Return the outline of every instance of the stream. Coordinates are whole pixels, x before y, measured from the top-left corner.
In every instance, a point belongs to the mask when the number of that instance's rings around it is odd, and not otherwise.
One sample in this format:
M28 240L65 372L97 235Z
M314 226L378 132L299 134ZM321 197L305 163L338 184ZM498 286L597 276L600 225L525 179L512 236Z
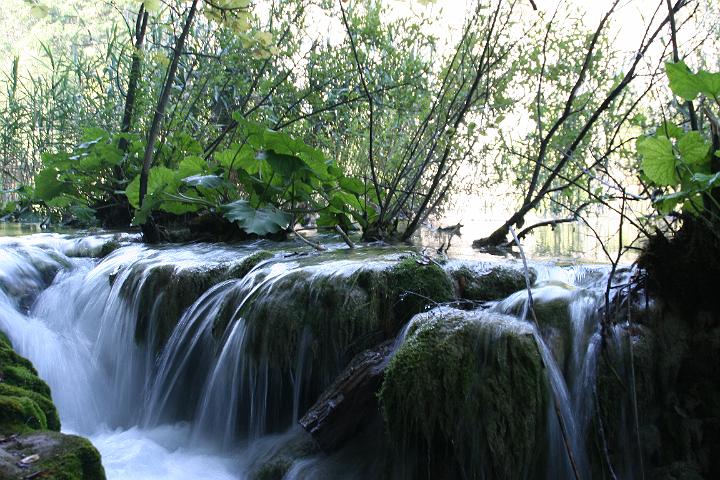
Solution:
M336 351L339 333L320 340L304 329L297 337L284 371L265 359L278 355L267 335L283 336L281 329L268 333L256 325L287 314L282 308L292 304L292 289L302 289L311 302L331 285L340 285L362 270L383 270L407 253L407 249L364 247L349 253L341 243L328 243L329 251L319 254L293 244L258 242L229 246L206 244L146 248L130 234L37 234L0 238L0 331L6 332L18 353L30 359L50 388L65 432L87 436L99 450L109 479L244 479L256 464L293 436L299 418L344 365ZM583 439L593 411L590 395L595 381L599 335L597 328L609 267L588 265L556 266L553 262L533 261L536 276L533 291L536 302L549 303L560 299L570 306L572 334L566 363L559 367L552 339L534 327L555 399L559 405L579 468L589 479L590 472ZM314 455L294 463L284 478L370 478L371 460L360 455ZM162 272L175 274L188 271L192 285L179 285L198 296L177 313L154 283ZM548 478L571 478L558 422L548 422ZM521 291L485 306L491 311L529 321L526 291ZM204 284L210 273L244 268L241 262L261 250L267 253L238 278L223 273ZM482 260L450 260L444 268L485 265ZM96 258L110 239L122 245L103 258ZM263 338L261 361L255 361L258 338ZM622 282L629 273L620 272L617 282ZM518 260L503 260L518 268ZM630 479L631 470L619 474ZM548 419L556 413L549 407Z

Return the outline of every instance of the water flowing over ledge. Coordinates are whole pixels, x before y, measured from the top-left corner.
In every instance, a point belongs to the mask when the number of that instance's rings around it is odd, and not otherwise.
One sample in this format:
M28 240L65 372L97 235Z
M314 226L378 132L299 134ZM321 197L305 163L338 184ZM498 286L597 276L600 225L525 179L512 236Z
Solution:
M538 327L530 323L524 277L517 262L446 261L442 265L409 250L373 247L316 253L285 244L258 242L231 246L202 244L149 248L133 242L133 237L105 235L82 237L43 234L0 240L0 327L19 354L29 358L50 387L64 431L87 435L101 452L108 478L381 478L573 478L568 449L582 478L592 478L609 462L619 478L632 478L641 467L631 427L636 420L635 397L607 399L608 365L600 362L602 316L608 269L601 266L557 267L537 262L531 271ZM384 373L376 407L343 445L320 452L316 443L296 423L355 357L383 342L392 342L389 358L380 365ZM629 385L638 381L627 361L629 337L640 352L650 336L642 326L628 336L629 322L615 322L605 340L614 363L613 373ZM598 407L604 415L605 455L588 447L598 431ZM613 284L628 285L630 272L619 271ZM564 435L554 414L554 400L566 429ZM627 310L642 302L625 298Z

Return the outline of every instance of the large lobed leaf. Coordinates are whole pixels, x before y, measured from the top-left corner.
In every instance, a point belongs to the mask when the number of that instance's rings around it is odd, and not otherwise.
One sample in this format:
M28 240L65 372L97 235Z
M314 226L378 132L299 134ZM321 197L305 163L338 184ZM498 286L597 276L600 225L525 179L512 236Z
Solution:
M238 200L221 206L220 210L224 217L230 221L237 223L241 229L250 234L255 234L260 236L277 233L288 228L292 219L292 215L281 211L273 207L253 208L247 200Z

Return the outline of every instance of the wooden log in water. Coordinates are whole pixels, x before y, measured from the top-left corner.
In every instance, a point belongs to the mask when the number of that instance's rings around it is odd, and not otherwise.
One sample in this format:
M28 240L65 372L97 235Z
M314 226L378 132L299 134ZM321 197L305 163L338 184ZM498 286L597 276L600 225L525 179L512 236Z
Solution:
M362 352L355 356L348 366L325 391L299 421L300 425L312 436L323 451L328 452L338 449L361 429L363 425L369 424L378 411L377 392L381 386L387 361L392 351L393 341L387 341L371 349Z

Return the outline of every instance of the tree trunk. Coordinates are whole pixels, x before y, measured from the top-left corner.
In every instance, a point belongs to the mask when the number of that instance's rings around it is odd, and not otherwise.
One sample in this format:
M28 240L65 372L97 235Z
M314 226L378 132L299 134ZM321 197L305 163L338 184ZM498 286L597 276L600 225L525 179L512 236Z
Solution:
M140 178L139 195L139 202L141 207L147 192L149 171L153 162L155 145L157 141L172 87L174 82L183 49L198 7L199 0L193 0L181 34L177 40L164 86L156 108L147 141ZM148 242L156 242L160 238L151 213L142 227L143 239Z
M384 377L384 371L393 347L393 341L387 341L372 349L359 353L299 421L300 425L312 436L323 451L328 452L335 450L360 430L363 425L368 425L378 410L377 393Z
M143 47L148 20L148 12L145 11L143 5L141 5L136 21L135 30L135 49L132 56L132 61L127 91L121 128L121 133L127 133L131 130L139 80L141 72L141 66L142 58L141 51ZM126 151L128 147L128 142L125 138L121 138L119 145L120 150Z

